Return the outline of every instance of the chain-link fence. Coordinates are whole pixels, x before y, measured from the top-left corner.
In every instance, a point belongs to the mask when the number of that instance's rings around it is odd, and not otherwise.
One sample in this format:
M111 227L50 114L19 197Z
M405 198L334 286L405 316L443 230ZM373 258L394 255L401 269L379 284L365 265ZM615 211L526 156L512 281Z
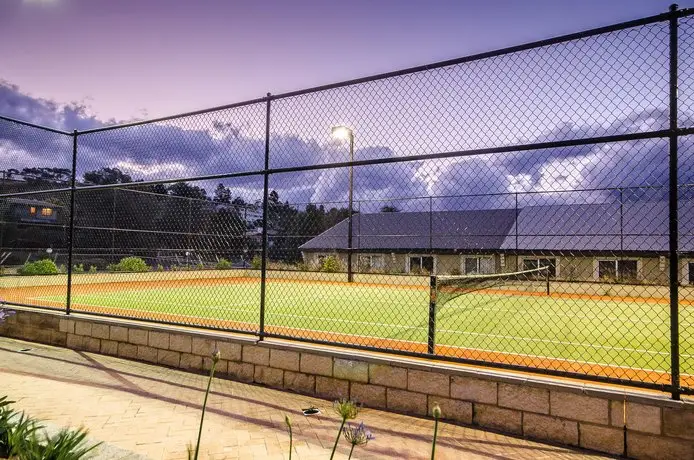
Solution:
M6 118L0 119L0 154L5 168L0 182L2 297L4 303L210 328L468 362L621 383L670 391L674 397L694 391L694 270L693 69L694 19L688 9L540 42L403 71L158 120L65 133Z

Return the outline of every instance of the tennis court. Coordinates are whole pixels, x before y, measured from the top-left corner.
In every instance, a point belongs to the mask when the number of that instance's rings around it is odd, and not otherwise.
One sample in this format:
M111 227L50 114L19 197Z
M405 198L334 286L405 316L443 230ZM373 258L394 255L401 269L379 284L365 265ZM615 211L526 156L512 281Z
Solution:
M527 365L623 378L637 378L656 383L666 382L670 361L669 328L669 307L666 299L579 295L562 293L523 292L516 290L480 289L456 296L437 309L436 334L436 352L442 355L508 364ZM427 349L429 290L424 276L402 285L310 279L269 279L266 285L265 332L291 337L394 349L425 353ZM260 312L260 281L255 277L170 279L105 283L109 276L104 274L97 283L75 283L72 294L73 311L97 312L129 317L242 330L257 331ZM64 287L43 285L16 288L7 293L28 303L58 307L65 304ZM694 325L694 307L682 306L680 316L683 330ZM694 356L682 354L682 370L685 380L694 370ZM694 342L687 333L681 344L683 350L694 350Z

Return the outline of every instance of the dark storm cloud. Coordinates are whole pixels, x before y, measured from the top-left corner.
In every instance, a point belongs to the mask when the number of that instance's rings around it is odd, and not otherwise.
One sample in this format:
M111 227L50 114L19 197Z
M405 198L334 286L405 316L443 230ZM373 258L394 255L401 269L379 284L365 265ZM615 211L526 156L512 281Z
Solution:
M667 184L667 144L666 140L640 140L627 142L475 156L456 159L436 160L358 167L354 169L355 198L367 212L389 203L401 209L422 210L431 204L439 208L470 207L513 207L510 197L513 193L533 192L533 202L598 201L609 196L609 191L585 192L570 194L558 192L570 190ZM263 113L261 105L242 112L221 111L164 122L80 135L78 174L103 167L118 167L137 179L152 180L260 170L264 165ZM1 122L0 127L0 163L6 168L70 165L71 137ZM77 104L62 106L52 101L30 97L9 84L0 84L0 113L13 117L65 130L94 128L105 124L89 114L84 107ZM347 202L348 168L276 174L270 178L270 187L279 191L281 199L293 202ZM668 126L668 113L661 109L628 114L608 124L581 125L564 123L526 142L542 142L663 129ZM271 137L272 168L332 162L344 154L344 145L324 144L295 135L274 133ZM258 176L220 181L238 194L258 197L262 184ZM389 158L398 155L388 145L357 148L354 156L359 159ZM681 142L682 180L694 180L694 171L689 170L694 149L693 141L685 139ZM447 198L428 203L418 197L468 194L501 194L483 198ZM692 118L682 114L682 125L692 125Z

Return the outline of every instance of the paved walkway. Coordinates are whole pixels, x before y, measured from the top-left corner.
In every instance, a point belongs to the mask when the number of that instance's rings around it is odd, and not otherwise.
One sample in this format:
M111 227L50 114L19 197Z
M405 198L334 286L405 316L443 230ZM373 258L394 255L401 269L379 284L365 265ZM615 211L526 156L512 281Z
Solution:
M196 439L206 377L181 371L94 354L18 341L0 337L0 395L6 394L16 402L17 408L54 426L87 426L92 439L106 442L96 457L115 458L186 459L186 444ZM214 379L201 444L201 459L287 459L289 440L284 423L284 415L289 413L294 423L294 459L328 459L339 421L328 401L231 381ZM602 457L581 451L557 447L450 424L441 424L436 459L585 459ZM366 408L358 415L377 437L365 448L356 448L354 458L428 458L433 424L431 420L394 414ZM300 414L299 409L312 405L321 409L324 415L307 417ZM342 439L339 458L347 458L347 443Z

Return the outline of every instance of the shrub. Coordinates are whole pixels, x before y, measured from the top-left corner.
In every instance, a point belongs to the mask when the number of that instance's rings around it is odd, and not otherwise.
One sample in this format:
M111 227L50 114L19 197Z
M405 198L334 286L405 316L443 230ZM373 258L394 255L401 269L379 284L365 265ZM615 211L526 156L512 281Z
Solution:
M198 265L196 266L198 270L203 270L205 269L205 265L202 263L198 263L200 264L196 264Z
M158 264L157 267L157 271L159 272L163 272L164 270L164 268L162 264Z
M320 271L332 273L337 272L341 270L341 263L339 259L335 256L331 256L325 257L322 261L320 267Z
M59 273L59 269L53 261L49 259L43 259L33 262L28 262L23 265L17 272L21 275L42 275L55 274ZM60 266L63 268L65 266Z
M84 273L84 265L82 264L77 264L73 265L73 273Z
M55 435L50 436L44 431L44 427L36 420L23 413L19 413L10 407L11 402L5 397L0 397L0 458L9 458L27 460L79 460L87 457L89 453L102 443L88 445L86 439L88 433L86 429L80 428L76 430L63 429Z
M67 269L65 264L62 264L58 267L58 271L61 273L67 273Z
M228 270L232 268L232 263L228 260L224 258L220 258L216 265L216 269L219 270Z
M95 265L91 265L89 268L89 273L97 273L97 267Z
M296 269L300 271L311 271L311 268L308 263L303 262L299 262L296 266Z
M251 268L256 270L261 268L262 266L262 259L259 255L255 255L251 261Z
M150 270L150 267L146 264L144 260L138 257L126 257L120 260L117 264L113 264L108 266L108 270L114 272L145 272Z

